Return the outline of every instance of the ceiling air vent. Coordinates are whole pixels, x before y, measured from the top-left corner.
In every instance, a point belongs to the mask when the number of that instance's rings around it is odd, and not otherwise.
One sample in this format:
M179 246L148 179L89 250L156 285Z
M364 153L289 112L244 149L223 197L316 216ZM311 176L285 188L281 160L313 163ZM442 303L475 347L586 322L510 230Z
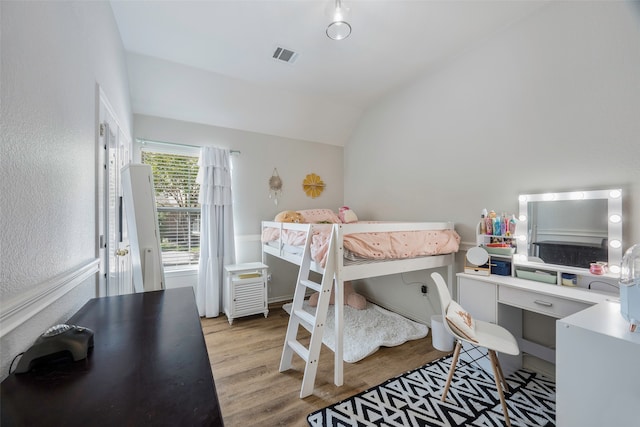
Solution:
M292 64L296 61L298 57L298 53L291 50L280 47L276 47L272 57L277 60Z

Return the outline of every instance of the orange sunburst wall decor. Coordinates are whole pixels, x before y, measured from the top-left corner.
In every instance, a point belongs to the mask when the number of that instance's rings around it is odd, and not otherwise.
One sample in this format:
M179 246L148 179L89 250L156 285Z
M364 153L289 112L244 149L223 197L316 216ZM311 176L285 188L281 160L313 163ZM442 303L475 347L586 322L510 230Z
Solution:
M324 189L325 185L320 176L316 175L315 173L311 173L306 176L303 181L302 185L303 189L308 197L315 198L321 195Z

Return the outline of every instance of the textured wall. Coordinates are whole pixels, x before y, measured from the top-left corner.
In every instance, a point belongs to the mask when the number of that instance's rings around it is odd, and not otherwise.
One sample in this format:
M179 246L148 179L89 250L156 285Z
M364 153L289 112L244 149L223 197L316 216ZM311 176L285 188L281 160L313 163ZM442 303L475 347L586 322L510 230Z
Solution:
M123 49L108 2L28 2L4 1L0 3L1 25L1 109L0 188L1 205L0 224L0 297L4 306L33 292L39 292L54 277L73 270L96 257L96 127L97 105L96 84L100 84L119 115L126 132L130 130L131 114ZM95 281L92 277L26 323L1 338L0 377L8 373L8 364L18 352L25 350L46 327L66 319L90 298L95 296Z

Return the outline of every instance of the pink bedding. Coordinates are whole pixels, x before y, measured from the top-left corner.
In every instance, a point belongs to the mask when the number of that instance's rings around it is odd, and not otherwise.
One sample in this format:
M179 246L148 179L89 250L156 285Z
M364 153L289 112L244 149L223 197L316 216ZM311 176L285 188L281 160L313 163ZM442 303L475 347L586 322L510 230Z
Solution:
M357 233L344 235L345 256L352 259L356 258L380 260L399 259L446 254L457 252L461 237L453 230L421 230L419 231L385 232ZM330 235L331 225L318 227L312 236L311 249L312 259L324 266L328 249L328 240ZM287 245L298 246L304 245L306 233L301 231L289 230L283 230L282 243ZM261 240L266 243L280 239L280 230L275 228L264 228Z

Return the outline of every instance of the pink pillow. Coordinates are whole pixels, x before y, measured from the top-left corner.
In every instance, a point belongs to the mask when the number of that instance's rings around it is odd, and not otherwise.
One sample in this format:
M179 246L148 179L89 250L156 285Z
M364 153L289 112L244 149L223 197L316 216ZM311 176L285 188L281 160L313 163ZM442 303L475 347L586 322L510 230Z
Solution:
M357 216L353 210L346 206L342 206L344 207L339 208L339 211L338 216L342 223L346 224L351 223L359 221L358 220Z
M335 223L339 224L341 222L337 215L333 211L329 209L309 209L307 210L301 210L297 211L304 217L304 223Z

